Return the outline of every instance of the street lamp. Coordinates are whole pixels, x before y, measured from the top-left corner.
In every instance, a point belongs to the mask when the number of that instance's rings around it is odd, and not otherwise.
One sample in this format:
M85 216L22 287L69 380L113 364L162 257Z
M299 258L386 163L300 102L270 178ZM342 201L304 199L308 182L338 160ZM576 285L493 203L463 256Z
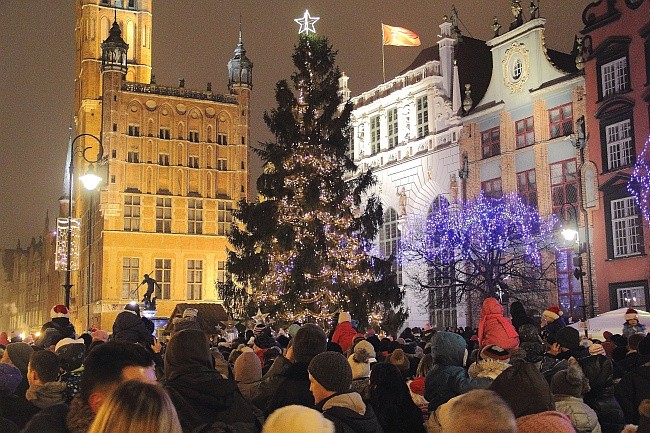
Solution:
M562 226L561 234L569 244L574 243L576 255L573 256L572 261L574 269L573 271L573 275L580 283L580 288L583 300L582 304L583 316L582 320L585 325L585 337L588 338L588 327L586 323L587 319L587 305L584 286L584 277L586 274L583 269L583 263L582 256L587 250L586 243L581 243L579 237L578 222L578 215L574 203L564 203L563 207L567 205L571 206L575 224L571 223Z
M65 253L65 282L63 285L65 292L65 303L66 307L70 308L70 296L72 285L71 281L72 261L72 211L74 168L75 153L79 153L83 159L91 165L89 170L79 178L86 189L91 190L95 189L103 179L95 173L94 164L99 163L103 157L103 147L100 139L94 135L87 133L82 133L73 138L70 144L70 158L68 170L68 202L67 223ZM81 137L88 137L96 141L98 145L96 157L94 158L87 156L87 152L94 146L83 146L80 148L75 148L75 144ZM57 241L57 253L59 253L58 248L61 245Z

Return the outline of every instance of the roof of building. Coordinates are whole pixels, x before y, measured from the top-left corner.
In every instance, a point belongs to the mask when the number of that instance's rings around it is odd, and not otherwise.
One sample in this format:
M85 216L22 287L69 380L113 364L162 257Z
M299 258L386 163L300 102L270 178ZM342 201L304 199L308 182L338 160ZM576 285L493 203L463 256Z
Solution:
M216 327L221 325L221 322L224 322L228 320L228 315L222 304L212 303L178 303L170 315L170 319L165 327L164 332L168 333L173 331L173 319L177 317L182 317L184 311L188 308L193 308L199 311L196 319L203 331L208 335L216 333Z
M461 97L464 97L464 88L465 84L471 84L471 96L475 104L481 100L487 89L490 81L492 70L492 62L491 51L484 41L466 36L462 36L461 40L457 44L455 48L455 57L459 72L459 80L461 87ZM433 46L423 49L409 66L399 74L400 75L417 68L430 61L439 60L439 46L436 44Z

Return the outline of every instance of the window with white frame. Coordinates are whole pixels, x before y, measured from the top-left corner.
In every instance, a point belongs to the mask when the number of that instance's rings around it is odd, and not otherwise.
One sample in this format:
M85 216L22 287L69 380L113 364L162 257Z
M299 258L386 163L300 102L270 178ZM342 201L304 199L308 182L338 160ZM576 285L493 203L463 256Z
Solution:
M380 117L381 116L377 115L370 118L370 138L371 154L377 154L380 150Z
M230 276L226 269L226 262L224 261L218 261L217 264L217 283L224 283L228 281L229 280Z
M130 163L139 163L139 152L137 151L133 150L127 152L127 161Z
M203 202L201 199L190 198L188 201L188 234L202 234L203 212Z
M611 201L611 223L613 247L613 254L615 258L625 257L640 254L642 251L642 241L641 222L636 204L633 197L626 197L621 199Z
M402 284L402 267L397 258L398 247L401 237L401 232L398 226L398 215L396 210L392 207L387 209L384 215L384 221L379 233L379 244L384 257L387 258L394 254L394 260L392 265L392 269L396 274L398 286Z
M138 299L137 289L139 285L139 258L131 257L123 257L122 264L122 282L121 295L122 299Z
M169 159L170 161L169 154L167 153L160 153L158 157L158 164L162 166L169 166L170 164Z
M607 149L607 162L609 170L630 165L634 162L634 145L631 132L631 119L625 119L625 120L605 126L605 138Z
M621 57L600 66L601 70L601 82L602 96L605 97L609 95L616 94L628 90L629 86L629 74L627 61L627 57Z
M202 300L202 290L203 264L202 260L187 260L187 300Z
M634 286L630 287L616 288L617 308L623 308L646 309L647 301L645 291L646 290L644 286Z
M159 283L160 287L156 286L155 291L155 295L157 299L170 299L171 279L171 259L155 259L155 269L154 273L155 277L155 280Z
M398 127L397 108L387 109L388 138L388 147L392 148L398 145Z
M417 134L418 138L426 136L429 134L429 128L428 105L428 96L423 96L416 99L416 108L417 130Z
M140 231L140 196L134 195L126 195L124 198L124 231Z

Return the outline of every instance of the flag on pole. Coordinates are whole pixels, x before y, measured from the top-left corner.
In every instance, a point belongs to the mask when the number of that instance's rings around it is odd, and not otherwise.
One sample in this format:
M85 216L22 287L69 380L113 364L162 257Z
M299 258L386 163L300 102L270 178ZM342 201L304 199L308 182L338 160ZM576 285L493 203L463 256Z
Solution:
M386 25L382 23L383 45L400 46L420 46L421 43L418 35L412 31L404 28Z

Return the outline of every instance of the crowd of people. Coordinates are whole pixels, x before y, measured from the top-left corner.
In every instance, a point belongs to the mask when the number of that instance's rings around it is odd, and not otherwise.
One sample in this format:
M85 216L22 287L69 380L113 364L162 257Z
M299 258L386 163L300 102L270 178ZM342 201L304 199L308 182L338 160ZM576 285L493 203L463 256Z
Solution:
M18 336L0 332L0 431L35 433L165 432L300 433L474 433L564 433L650 433L650 339L635 310L628 309L621 334L605 333L603 340L582 338L578 330L566 325L558 307L547 308L539 324L518 300L509 307L511 317L505 317L503 307L495 298L484 300L478 329L444 330L407 328L398 336L380 337L373 329L361 330L348 312L341 312L329 333L315 323L291 324L285 332L261 323L228 339L209 336L200 328L196 309L188 309L173 323L174 331L165 345L159 343L153 334L153 323L140 315L138 305L129 305L118 314L111 333L97 329L78 335L69 320L67 307L55 305L38 338L22 340Z

